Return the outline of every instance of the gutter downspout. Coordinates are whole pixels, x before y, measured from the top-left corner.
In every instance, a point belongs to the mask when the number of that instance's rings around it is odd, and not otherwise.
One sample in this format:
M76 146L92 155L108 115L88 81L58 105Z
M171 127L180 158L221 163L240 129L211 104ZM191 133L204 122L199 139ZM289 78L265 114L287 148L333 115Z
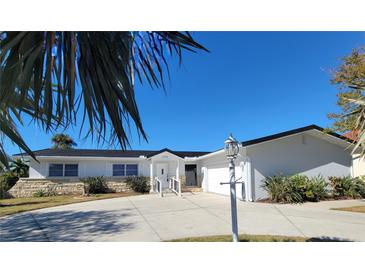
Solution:
M251 170L251 160L249 156L247 156L247 150L245 146L239 154L241 158L240 165L242 169L241 172L243 179L244 183L242 186L244 189L245 196L243 200L247 202L252 202L253 200L253 195L252 191L253 191L252 187Z
M252 197L253 197L252 193L252 189L251 170L251 161L249 157L247 156L245 156L243 160L243 161L240 162L240 165L242 169L241 173L243 178L244 183L242 186L244 189L245 196L242 200L247 202L251 202L253 201Z
M251 202L253 202L253 193L251 171L252 164L251 166L251 161L250 157L247 156L246 169L246 174L247 182L245 185L245 192L247 193L246 197L246 201Z

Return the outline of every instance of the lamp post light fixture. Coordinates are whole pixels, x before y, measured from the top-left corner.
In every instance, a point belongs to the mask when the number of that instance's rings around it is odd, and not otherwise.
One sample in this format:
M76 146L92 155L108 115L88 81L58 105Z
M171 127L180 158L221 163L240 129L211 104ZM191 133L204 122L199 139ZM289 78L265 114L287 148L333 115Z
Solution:
M229 178L230 190L231 208L232 230L233 238L233 242L239 242L238 235L237 212L236 197L236 187L235 170L235 166L234 161L239 153L239 149L240 145L238 141L231 134L225 142L225 146L224 147L228 161L229 161Z

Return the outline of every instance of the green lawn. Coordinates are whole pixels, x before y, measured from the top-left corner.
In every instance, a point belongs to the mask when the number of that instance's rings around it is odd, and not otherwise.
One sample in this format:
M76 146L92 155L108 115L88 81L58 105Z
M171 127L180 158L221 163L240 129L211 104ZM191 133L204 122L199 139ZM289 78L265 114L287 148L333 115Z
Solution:
M307 238L301 237L292 237L282 236L260 235L251 235L241 234L243 235L239 235L240 242L304 242L308 240ZM218 235L216 236L195 237L185 238L172 240L169 242L231 242L232 240L232 236L230 235Z
M365 213L365 206L355 206L351 207L337 208L333 208L333 210L347 211L350 212Z
M136 193L110 193L106 194L96 194L88 196L72 196L66 195L60 196L42 197L20 198L4 199L0 199L0 217L3 216L32 210L50 207L69 204L76 203L84 202L103 199L132 196L133 195L139 195Z

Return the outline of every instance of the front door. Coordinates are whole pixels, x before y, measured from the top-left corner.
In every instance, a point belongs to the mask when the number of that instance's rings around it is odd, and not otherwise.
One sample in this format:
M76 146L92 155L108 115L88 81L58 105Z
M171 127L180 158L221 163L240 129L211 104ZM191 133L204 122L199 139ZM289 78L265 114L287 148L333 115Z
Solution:
M168 186L168 180L167 182L168 176L168 167L167 163L159 163L156 165L157 171L157 176L162 183L163 188L167 188Z
M186 182L186 186L197 186L197 168L196 164L188 164L190 165L185 165L185 172Z

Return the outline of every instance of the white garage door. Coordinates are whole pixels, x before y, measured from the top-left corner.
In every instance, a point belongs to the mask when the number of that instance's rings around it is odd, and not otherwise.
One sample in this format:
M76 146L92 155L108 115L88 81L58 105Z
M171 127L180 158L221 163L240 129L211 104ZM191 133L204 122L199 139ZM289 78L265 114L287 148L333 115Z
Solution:
M214 166L207 166L207 191L210 192L226 195L230 195L230 186L227 184L222 185L219 183L224 182L228 182L229 180L229 172L228 167ZM242 184L237 184L236 187L237 198L242 198ZM239 179L241 177L242 169L241 167L236 167L236 179Z

